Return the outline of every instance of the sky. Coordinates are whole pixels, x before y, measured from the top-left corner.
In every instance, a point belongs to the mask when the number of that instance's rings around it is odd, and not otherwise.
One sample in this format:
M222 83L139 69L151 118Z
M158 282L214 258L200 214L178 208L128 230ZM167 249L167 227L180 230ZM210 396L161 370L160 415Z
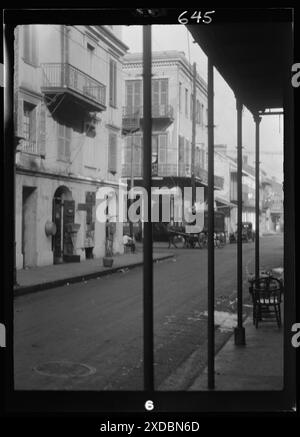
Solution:
M196 62L199 74L207 81L207 57L201 49L198 44L193 42L193 38L184 25L152 25L152 51L177 50L185 52L186 57L191 63ZM236 102L233 92L215 68L214 86L215 90L215 144L227 144L228 152L235 154L236 142ZM283 116L264 116L260 124L260 146L261 154L260 159L262 168L267 171L269 176L274 176L280 183L283 179ZM250 165L254 165L255 155L255 125L252 114L244 107L243 114L243 140L244 152L249 154L248 161ZM129 52L142 52L142 26L123 26L122 33L122 38L124 42L129 48Z

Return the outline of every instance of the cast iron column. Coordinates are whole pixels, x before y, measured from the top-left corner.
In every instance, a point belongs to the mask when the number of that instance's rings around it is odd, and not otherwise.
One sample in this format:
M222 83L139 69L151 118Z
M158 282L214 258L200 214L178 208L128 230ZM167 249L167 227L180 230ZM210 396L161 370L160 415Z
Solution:
M237 97L236 103L237 111L237 186L238 218L237 223L238 230L237 247L237 326L234 331L235 337L235 345L245 345L245 329L243 326L243 270L242 247L242 202L243 204L242 195L242 114L243 104Z
M144 387L145 391L154 391L154 373L153 369L154 361L154 354L153 349L154 345L153 338L153 259L152 236L151 209L151 182L152 160L152 121L151 82L152 78L151 69L152 65L151 52L151 26L146 24L143 28L143 172L144 186L148 195L144 201L147 202L148 220L144 220L144 242L143 249L144 259L143 282L144 297L143 301L144 321Z
M208 327L207 325L208 333L208 389L215 389L215 357L214 316L214 246L214 81L213 64L208 56L208 140Z
M256 156L255 167L255 279L257 280L259 277L260 255L259 246L259 209L260 211L259 204L260 201L259 196L259 188L260 184L259 171L260 163L259 159L260 147L260 134L259 129L261 118L258 114L254 114L254 118L256 129L255 158Z

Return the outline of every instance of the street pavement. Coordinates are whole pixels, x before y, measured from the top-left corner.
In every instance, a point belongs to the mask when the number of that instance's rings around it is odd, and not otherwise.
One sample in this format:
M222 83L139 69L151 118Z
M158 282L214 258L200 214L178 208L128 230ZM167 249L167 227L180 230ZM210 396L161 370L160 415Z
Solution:
M138 267L133 270L115 273L104 277L28 295L15 298L14 341L15 388L26 390L38 389L47 390L143 390L142 340L143 328L142 308L143 304L142 267ZM175 258L157 262L154 266L155 387L159 390L187 390L206 367L207 315L207 251L199 249L172 249ZM234 316L236 312L236 244L229 244L222 249L215 249L215 281L216 313ZM276 236L261 238L261 268L283 267L283 236ZM243 248L245 315L251 311L247 280L248 275L254 271L254 243L244 243ZM216 328L216 352L232 334L232 326L220 323ZM157 243L154 251L166 250L167 243Z

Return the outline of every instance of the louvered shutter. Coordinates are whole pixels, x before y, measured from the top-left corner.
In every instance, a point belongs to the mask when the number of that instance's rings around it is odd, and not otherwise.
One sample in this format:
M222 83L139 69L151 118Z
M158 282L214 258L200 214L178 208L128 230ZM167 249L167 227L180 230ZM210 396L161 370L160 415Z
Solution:
M44 103L45 102L41 102L38 108L39 108L38 119L38 136L37 140L38 142L39 154L44 158L46 154L46 107Z
M18 93L16 104L16 124L15 128L16 136L19 137L24 137L24 132L23 125L24 119L23 121L24 111L24 102Z
M23 57L25 62L29 62L31 61L30 56L30 34L31 28L30 30L30 25L24 25L23 28Z
M65 141L64 126L60 124L57 125L58 141L58 159L59 159L63 160L65 156Z
M179 163L184 163L184 138L181 136L179 136L179 140L178 157Z
M167 108L168 102L168 79L163 79L159 81L160 83L160 97L159 95L160 101L160 107L161 105L160 111L160 115L166 115Z
M65 127L65 157L68 162L70 160L71 152L71 128L67 127Z
M134 112L135 112L140 109L141 103L141 95L142 86L141 88L142 82L140 81L136 81L134 84Z
M117 135L112 133L113 134L109 134L109 141L108 160L108 171L113 174L117 173Z
M159 163L161 164L165 164L167 161L167 136L166 134L163 134L159 135Z
M152 109L153 115L154 117L159 115L159 80L153 80L152 85Z

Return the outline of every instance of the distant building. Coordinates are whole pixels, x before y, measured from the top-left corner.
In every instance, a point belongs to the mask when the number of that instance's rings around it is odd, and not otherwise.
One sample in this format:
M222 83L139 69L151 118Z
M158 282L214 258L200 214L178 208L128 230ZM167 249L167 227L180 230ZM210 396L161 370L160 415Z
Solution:
M237 231L237 159L231 155L233 153L228 154L228 150L226 145L215 145L215 171L224 177L224 188L215 194L216 205L218 210L222 210L225 214L226 231L229 233ZM256 183L255 178L255 168L249 164L247 155L243 155L242 170L242 222L251 222L254 230L256 229L255 190ZM259 203L260 225L260 233L265 232L266 228L265 207L265 197L266 173L260 169L260 186L259 193L260 199Z
M192 145L193 89L193 70L183 52L172 50L172 51L152 52L152 130L152 169L153 185L159 187L186 187L191 186ZM123 131L124 137L122 175L129 182L132 178L137 185L142 179L142 146L143 124L143 77L142 53L135 53L124 56L123 73L124 83L123 106ZM196 185L205 187L205 200L207 196L208 175L207 170L207 84L197 73L196 84L196 132L195 165ZM215 189L222 189L224 181L222 177L215 176Z
M284 217L283 194L283 184L277 181L275 177L271 178L267 176L266 172L263 172L262 182L263 192L262 199L263 223L265 232L282 232L284 227Z
M103 256L107 231L105 225L97 222L95 218L95 201L97 189L103 186L119 187L120 168L122 113L122 58L128 48L121 41L120 27L110 26L20 25L15 29L15 70L14 81L15 135L19 143L16 155L16 258L17 268L23 268ZM117 225L114 234L114 252L123 252L122 228Z

